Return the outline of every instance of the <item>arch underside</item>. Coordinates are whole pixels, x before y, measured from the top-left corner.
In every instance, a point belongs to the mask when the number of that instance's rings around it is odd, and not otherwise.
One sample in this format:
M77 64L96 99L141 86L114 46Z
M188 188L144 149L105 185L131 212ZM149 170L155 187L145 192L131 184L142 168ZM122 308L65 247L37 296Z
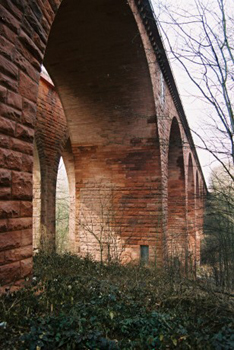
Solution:
M125 248L126 255L139 259L139 245L150 245L161 249L161 229L160 156L153 94L148 65L141 39L132 11L126 1L96 0L63 0L52 27L45 56L44 63L56 86L63 106L67 121L75 167L76 199L76 219L78 224L79 250L84 254L89 253L95 256L98 250L95 244L95 235L90 234L90 226L94 227L95 234L99 234L103 224L107 222L111 227L105 235L109 236L114 231ZM110 211L116 216L110 219ZM155 254L153 247L149 254ZM156 252L160 258L161 252ZM108 250L108 243L104 244Z
M187 231L188 229L188 247L190 260L190 264L194 264L196 261L196 252L197 248L196 243L196 238L195 207L195 190L194 181L193 164L191 156L191 154L189 154L188 167L188 210L187 214L188 226Z
M176 263L176 261L184 262L186 257L187 243L186 216L186 206L185 183L184 163L183 146L178 122L175 117L172 121L169 143L168 160L168 215L167 238L167 247L169 263Z

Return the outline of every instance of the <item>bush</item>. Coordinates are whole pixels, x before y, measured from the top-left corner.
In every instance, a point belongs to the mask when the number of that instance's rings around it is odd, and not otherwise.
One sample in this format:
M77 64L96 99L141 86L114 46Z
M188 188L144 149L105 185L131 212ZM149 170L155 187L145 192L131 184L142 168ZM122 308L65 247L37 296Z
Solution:
M234 323L232 302L207 292L195 282L172 278L165 274L152 268L134 265L124 266L114 264L106 266L88 259L82 259L67 254L62 256L54 254L49 256L39 253L34 260L34 275L31 285L17 292L1 296L0 321L0 341L3 350L14 349L47 349L160 349L232 349L234 345L233 328Z

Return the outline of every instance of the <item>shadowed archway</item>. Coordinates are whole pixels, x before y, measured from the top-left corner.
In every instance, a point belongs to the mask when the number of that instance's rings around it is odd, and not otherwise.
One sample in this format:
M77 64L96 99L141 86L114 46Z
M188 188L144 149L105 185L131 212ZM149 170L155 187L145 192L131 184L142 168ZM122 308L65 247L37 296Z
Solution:
M193 164L191 154L189 154L188 165L188 170L187 175L188 173L187 188L188 203L187 216L187 221L188 239L189 261L189 265L190 263L191 267L195 264L196 260L196 240L195 219L195 192L194 179L194 175Z
M94 207L99 207L104 193L109 191L115 199L115 211L118 218L111 229L117 232L121 231L120 240L127 259L138 259L140 255L140 245L151 246L149 254L152 258L157 253L157 259L161 261L161 211L160 190L161 182L159 141L158 137L153 93L148 64L138 28L130 6L124 1L99 0L94 2L90 0L63 0L53 23L45 54L44 63L58 91L66 117L71 144L71 151L74 157L76 192L76 239L77 249L82 255L87 255L87 233L93 225L92 220L96 218L95 228L92 233L88 232L88 253L96 257L99 244L100 229L103 225L103 214L99 215ZM105 247L110 245L103 237ZM51 235L51 245L53 245L53 235Z
M173 263L174 260L184 261L185 257L185 253L187 248L186 225L185 192L185 175L184 168L183 145L179 125L177 119L173 118L171 126L168 156L168 222L167 245L169 263Z

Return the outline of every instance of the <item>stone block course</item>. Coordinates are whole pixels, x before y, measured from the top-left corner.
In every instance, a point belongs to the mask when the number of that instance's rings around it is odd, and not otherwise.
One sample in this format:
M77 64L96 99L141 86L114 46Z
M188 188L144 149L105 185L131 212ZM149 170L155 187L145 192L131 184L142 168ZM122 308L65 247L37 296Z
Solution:
M1 25L5 25L8 27L17 34L20 27L20 21L7 10L4 6L5 5L1 3L0 5L1 19ZM21 18L23 14L21 12Z
M1 220L2 218L19 217L20 215L20 202L14 201L3 201L5 202L0 202L0 216Z
M9 135L14 136L15 133L16 123L5 118L0 117L0 128L3 133Z
M29 218L16 218L8 219L8 221L7 226L9 231L22 230L27 229L32 227L32 219L31 217Z
M1 62L0 71L8 76L13 79L17 80L18 76L18 68L8 59L3 56L0 56Z
M19 83L19 91L22 96L30 100L31 101L36 103L37 99L37 95L38 89L37 83L35 82L24 73L21 71L20 70Z
M21 235L22 235L21 231L15 231L11 232L5 232L0 234L0 251L4 251L17 248L21 246Z
M15 199L22 199L31 200L32 196L32 175L28 173L21 172L17 172L13 171L12 174L12 197Z
M6 264L2 266L0 266L0 283L1 285L9 283L13 283L17 281L21 278L21 269L20 271L21 266L19 261L10 264Z
M7 88L8 89L15 91L17 91L18 87L18 81L15 80L9 77L5 74L0 71L0 84Z

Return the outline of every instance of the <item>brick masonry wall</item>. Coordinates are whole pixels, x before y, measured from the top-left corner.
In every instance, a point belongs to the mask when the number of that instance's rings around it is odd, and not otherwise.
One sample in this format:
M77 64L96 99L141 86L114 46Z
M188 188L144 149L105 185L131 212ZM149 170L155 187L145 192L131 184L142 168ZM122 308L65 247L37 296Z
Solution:
M51 31L51 27L60 4L62 0L21 0L2 0L0 6L0 171L0 283L20 282L25 276L30 275L32 267L32 180L34 131L37 113L38 90L41 64L47 47L45 61L56 85L64 107L68 125L75 166L77 206L76 211L80 209L78 205L81 197L85 198L93 182L112 184L117 194L118 201L128 206L126 218L135 217L134 236L131 243L130 256L135 257L139 256L139 245L157 241L160 260L165 254L168 224L168 154L171 126L174 116L178 121L183 147L185 187L186 226L188 221L188 160L191 153L194 183L194 193L198 193L195 184L199 183L199 193L203 192L203 179L168 89L165 83L165 99L162 95L161 72L134 0L113 2L109 0L92 1L88 0L73 1L63 1ZM44 106L49 116L41 125L48 127L46 139L42 134L36 138L41 165L42 197L42 219L47 231L46 236L53 246L54 238L54 197L58 157L62 150L63 140L60 133L55 148L50 144L51 132L54 126L48 108ZM47 102L49 97L53 100L48 89L44 97ZM40 137L46 142L42 148L39 141ZM57 108L54 103L53 118ZM42 131L37 127L36 135ZM45 204L46 198L51 205ZM103 185L97 185L98 191ZM130 213L133 207L136 213ZM127 234L127 227L123 236ZM197 230L199 236L201 231Z
M39 85L37 104L37 119L35 133L35 138L40 164L40 172L41 192L40 196L41 200L40 214L41 218L40 223L40 237L34 238L42 249L46 249L53 250L55 245L55 214L56 186L58 167L61 155L68 138L67 124L63 109L58 95L54 87L50 82L48 77L44 74L42 74Z

